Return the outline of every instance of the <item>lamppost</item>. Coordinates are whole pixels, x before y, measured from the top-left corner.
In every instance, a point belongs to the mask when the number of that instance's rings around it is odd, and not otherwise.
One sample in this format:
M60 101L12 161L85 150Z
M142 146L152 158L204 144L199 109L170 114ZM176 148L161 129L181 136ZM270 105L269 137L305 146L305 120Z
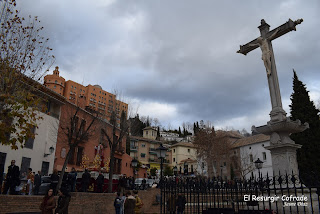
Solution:
M162 214L162 196L163 180L163 161L166 156L167 147L166 149L161 143L160 145L157 149L156 148L157 152L158 159L159 157L161 161L160 164L160 171L161 169L160 176L160 187L161 191L160 206L160 213Z
M263 163L259 158L254 162L255 166L258 170L259 178L260 176L260 169L262 168L263 164Z
M131 164L133 168L133 176L135 180L135 174L136 168L138 164L138 161L134 158L131 163Z

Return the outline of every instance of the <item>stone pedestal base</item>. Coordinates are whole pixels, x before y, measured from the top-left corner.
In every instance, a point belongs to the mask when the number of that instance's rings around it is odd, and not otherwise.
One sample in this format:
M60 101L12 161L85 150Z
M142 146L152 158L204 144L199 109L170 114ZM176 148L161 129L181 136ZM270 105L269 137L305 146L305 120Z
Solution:
M266 125L258 127L253 126L252 130L266 135L270 135L270 146L266 147L265 148L271 151L272 161L272 165L275 175L285 175L286 173L291 174L293 171L293 174L299 174L297 161L296 156L296 150L302 146L293 142L289 137L291 133L295 133L302 132L310 126L307 123L303 124L298 120L296 121L291 121L288 117L287 119L278 122L270 121Z
M302 147L302 145L289 143L285 143L287 144L281 144L273 145L265 147L267 149L271 151L272 160L272 164L274 173L274 175L279 175L292 174L297 175L299 174L297 161L296 156L296 150Z

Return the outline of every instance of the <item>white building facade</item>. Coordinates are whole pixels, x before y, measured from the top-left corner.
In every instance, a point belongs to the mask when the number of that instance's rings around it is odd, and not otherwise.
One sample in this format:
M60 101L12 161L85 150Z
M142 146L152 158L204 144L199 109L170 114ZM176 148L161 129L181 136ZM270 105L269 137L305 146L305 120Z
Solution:
M249 137L243 138L235 142L234 146L238 148L240 159L240 164L241 164L240 168L242 176L243 176L248 180L251 176L255 177L259 177L259 170L260 171L260 175L265 176L273 176L272 160L271 156L271 152L264 147L270 146L270 137L262 134L257 134L259 135L254 135ZM263 162L262 169L258 170L255 165L254 162L259 159Z
M52 98L54 97L48 95L49 97L47 113L39 112L38 113L43 119L37 121L37 128L34 127L35 139L29 139L25 144L24 148L19 147L17 150L12 150L10 146L4 145L0 145L0 170L3 170L4 173L7 173L8 167L11 163L11 160L15 160L17 165L20 170L20 174L27 172L28 168L32 168L33 172L41 171L42 175L52 174L54 163L58 129L59 125L60 107L63 103L64 98L58 95L54 94L58 99Z

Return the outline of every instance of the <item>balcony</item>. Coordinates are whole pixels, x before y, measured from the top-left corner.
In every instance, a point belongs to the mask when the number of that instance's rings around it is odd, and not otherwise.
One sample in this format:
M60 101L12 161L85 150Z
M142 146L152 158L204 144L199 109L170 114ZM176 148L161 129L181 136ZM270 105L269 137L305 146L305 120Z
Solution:
M149 148L149 153L152 154L157 154L156 148Z
M149 158L149 162L152 163L161 163L161 160L157 158ZM169 162L169 160L164 159L163 163L166 164L170 163Z
M137 152L137 146L130 146L130 151L135 152Z

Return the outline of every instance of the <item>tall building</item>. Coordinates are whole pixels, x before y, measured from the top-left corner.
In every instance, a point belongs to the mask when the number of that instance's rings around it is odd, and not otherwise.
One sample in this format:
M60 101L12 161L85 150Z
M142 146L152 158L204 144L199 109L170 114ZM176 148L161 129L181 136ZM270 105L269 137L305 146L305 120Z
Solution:
M44 85L59 94L64 96L70 102L90 111L98 112L102 115L105 115L107 119L109 119L112 111L115 110L119 119L123 110L127 116L128 110L128 104L116 99L116 95L103 90L101 86L97 85L91 85L85 86L81 84L75 82L71 80L65 81L65 79L59 75L59 67L57 66L51 75L46 75L44 78ZM83 97L85 99L79 99Z

